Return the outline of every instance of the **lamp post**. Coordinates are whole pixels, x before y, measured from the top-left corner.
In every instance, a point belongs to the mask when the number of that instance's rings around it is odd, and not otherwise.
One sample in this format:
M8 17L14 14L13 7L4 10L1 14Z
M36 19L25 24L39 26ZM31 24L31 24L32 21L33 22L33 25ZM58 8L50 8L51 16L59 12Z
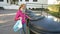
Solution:
M58 16L60 20L60 18L60 2L59 4L59 9ZM58 21L60 22L60 21L59 19Z
M60 4L59 6L59 13L60 11ZM59 19L60 17L60 12L59 14Z
M57 5L58 9L58 13L57 17L58 15L57 21L59 22L59 19L58 18L60 18L60 4Z

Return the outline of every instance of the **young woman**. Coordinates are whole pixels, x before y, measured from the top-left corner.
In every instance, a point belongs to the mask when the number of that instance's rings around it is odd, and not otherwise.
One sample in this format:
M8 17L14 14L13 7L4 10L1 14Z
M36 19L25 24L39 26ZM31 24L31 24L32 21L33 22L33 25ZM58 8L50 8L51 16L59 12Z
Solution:
M21 30L20 28L20 34L22 34L23 31L24 33L25 34L26 34L26 18L32 19L30 17L25 14L26 4L21 4L21 6L20 6L18 11L17 12L15 17L15 21L20 20L22 17L22 24L23 26Z

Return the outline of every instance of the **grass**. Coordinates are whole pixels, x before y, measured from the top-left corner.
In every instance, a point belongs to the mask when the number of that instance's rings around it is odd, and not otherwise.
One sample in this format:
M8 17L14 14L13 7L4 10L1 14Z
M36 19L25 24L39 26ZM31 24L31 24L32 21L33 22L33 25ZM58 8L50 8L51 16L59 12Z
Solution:
M60 18L60 12L47 12L50 14L56 17Z
M60 7L59 9L60 5L60 4L56 4L58 5L52 5L48 6L49 12L48 13L56 17L60 18Z

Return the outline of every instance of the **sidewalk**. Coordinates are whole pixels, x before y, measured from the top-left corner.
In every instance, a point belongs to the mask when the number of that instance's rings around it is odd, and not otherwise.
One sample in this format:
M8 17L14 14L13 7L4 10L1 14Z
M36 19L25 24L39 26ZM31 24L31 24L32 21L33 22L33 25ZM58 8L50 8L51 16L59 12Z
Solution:
M3 6L5 10L6 9L18 9L20 7L17 5L6 5L8 6Z

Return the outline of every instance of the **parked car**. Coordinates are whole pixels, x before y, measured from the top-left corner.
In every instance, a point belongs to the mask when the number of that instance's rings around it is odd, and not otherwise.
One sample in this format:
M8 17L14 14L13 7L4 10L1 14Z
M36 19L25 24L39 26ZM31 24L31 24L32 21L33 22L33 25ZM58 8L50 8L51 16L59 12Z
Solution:
M33 19L29 20L28 26L31 32L33 32L35 34L60 34L60 23L57 22L52 20L51 18L48 18L44 16L39 15L41 16L34 15L36 14L31 11L28 10L25 12L29 14L26 14L32 18Z

